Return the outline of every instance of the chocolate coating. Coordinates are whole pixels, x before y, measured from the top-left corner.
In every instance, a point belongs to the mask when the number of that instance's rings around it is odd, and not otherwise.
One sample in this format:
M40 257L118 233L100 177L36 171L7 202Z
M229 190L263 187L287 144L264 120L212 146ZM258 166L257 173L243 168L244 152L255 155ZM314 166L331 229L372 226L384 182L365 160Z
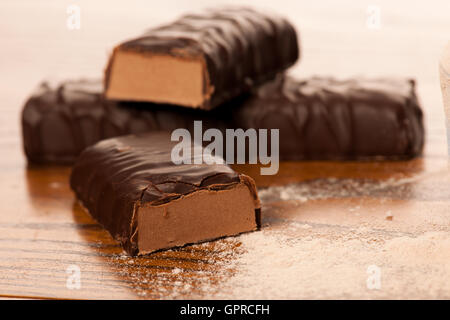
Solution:
M121 44L115 49L166 54L182 57L203 56L206 63L209 81L204 84L204 94L208 97L212 89L212 95L206 99L201 107L205 109L211 109L275 77L277 73L281 72L294 64L299 57L299 49L296 31L292 25L285 19L272 14L267 14L247 8L223 8L218 10L210 10L203 13L186 15L170 24L149 30L139 37ZM108 88L111 65L114 60L112 56L106 71L105 82L105 88Z
M184 128L192 130L194 120L202 120L205 126L223 126L218 120L211 123L210 116L199 110L193 110L171 106L144 104L139 103L106 101L102 95L102 83L98 80L80 80L78 81L67 81L57 86L44 82L26 103L22 112L22 128L24 149L29 162L47 164L71 164L85 148L101 140L112 137L135 133L149 132L159 130L171 131L177 128Z
M121 242L127 252L131 254L137 254L137 248L136 209L147 205L156 206L172 201L188 194L202 190L222 190L235 187L238 183L244 183L249 189L255 204L255 220L260 226L260 206L253 180L247 176L236 173L229 167L225 165L188 164L176 165L171 161L171 149L177 142L170 141L170 134L166 132L154 132L150 134L132 135L104 140L86 149L80 156L73 168L70 183L78 198L94 218L108 230L114 238Z
M193 120L203 120L203 129L215 127L220 129L231 128L280 129L280 160L300 160L405 159L421 155L424 142L423 115L415 93L414 80L370 79L335 80L330 78L313 78L304 80L280 77L275 80L253 91L253 95L240 97L223 106L208 112L170 106L139 103L119 103L104 100L101 94L101 83L97 81L77 81L67 82L55 88L45 83L26 103L22 115L23 144L29 163L73 163L78 155L87 147L100 140L111 137L135 133L163 130L171 131L177 128L187 128L192 132Z
M298 80L287 77L279 77L277 80L262 86L238 108L233 109L234 113L232 122L235 127L265 129L280 129L280 160L330 160L373 159L377 157L385 159L403 159L421 155L424 143L423 114L417 99L414 80L390 79L362 79L341 80L317 77L305 80Z

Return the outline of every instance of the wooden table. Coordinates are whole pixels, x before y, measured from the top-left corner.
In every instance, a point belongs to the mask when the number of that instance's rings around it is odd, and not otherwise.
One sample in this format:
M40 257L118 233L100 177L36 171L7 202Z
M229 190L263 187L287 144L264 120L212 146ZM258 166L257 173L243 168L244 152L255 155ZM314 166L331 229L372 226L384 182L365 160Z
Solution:
M368 2L316 1L312 4L298 1L268 1L261 1L261 6L274 9L290 18L300 31L303 54L302 59L290 72L300 76L318 74L345 77L357 74L411 76L418 80L418 92L424 107L427 133L424 157L404 162L333 163L327 162L282 162L279 175L260 177L255 166L237 166L236 169L253 176L263 196L263 232L281 231L297 241L300 248L311 248L298 253L299 270L315 270L315 274L299 276L298 289L268 297L284 298L450 298L450 179L437 62L440 51L448 39L450 28L450 4L447 0L412 3L408 1L377 1L381 11L381 29L373 30L366 27ZM229 253L233 259L239 259L242 238L238 237L135 258L127 257L116 242L79 207L68 185L69 167L28 167L22 151L19 115L24 101L39 81L47 77L95 77L101 75L109 51L114 44L150 26L173 18L185 11L212 5L217 1L170 1L150 3L138 1L121 6L104 1L22 1L11 0L0 3L0 104L2 109L0 127L0 296L14 298L195 298L216 297L231 277L239 276L241 271L225 268ZM71 31L66 28L66 7L73 2L79 4L82 10L81 30ZM371 291L366 285L367 265L379 265L383 273L382 288ZM80 268L81 289L69 289L67 268L74 265ZM248 289L232 294L224 290L221 297L238 298L260 297L261 293ZM277 186L290 185L294 190L306 190L305 197L282 196ZM303 241L316 241L316 246L306 247ZM294 229L287 227L297 222L305 227ZM261 262L262 272L271 267ZM263 282L253 290L265 288ZM376 255L368 254L376 246Z

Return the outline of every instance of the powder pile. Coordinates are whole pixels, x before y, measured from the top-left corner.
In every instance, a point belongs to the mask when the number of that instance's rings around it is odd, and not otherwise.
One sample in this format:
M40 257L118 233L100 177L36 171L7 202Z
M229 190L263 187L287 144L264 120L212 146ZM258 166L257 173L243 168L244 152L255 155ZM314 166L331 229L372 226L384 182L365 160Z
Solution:
M240 244L240 250L226 263L226 268L232 271L232 276L224 278L219 292L211 293L210 297L226 299L333 299L352 298L356 299L409 298L450 298L450 223L429 228L420 232L415 229L401 231L382 229L367 222L357 226L325 225L287 220L281 224L271 223L277 219L265 219L265 226L262 231L243 235L236 239ZM363 179L321 179L279 187L270 187L259 191L262 201L266 206L276 202L293 201L300 204L313 200L370 196L384 199L389 198L421 198L416 191L438 194L435 182L417 176L409 178L378 181ZM371 267L379 271L380 288L369 287L368 283L372 278ZM394 214L389 209L382 217L392 223ZM349 207L348 211L357 210Z
M240 237L243 253L236 255L227 267L235 270L233 275L222 283L220 292L215 293L211 298L234 299L336 299L349 298L450 298L450 234L446 232L428 232L416 238L405 236L388 239L382 239L365 228L352 229L333 237L321 232L310 232L315 229L302 225L298 225L308 236L293 237L284 234L283 230L265 230L261 232L244 235ZM371 290L366 284L370 276L367 270L371 265L380 269L380 289Z
M389 179L380 181L369 179L343 179L329 178L319 179L286 185L287 186L276 186L260 189L258 192L260 198L263 203L268 203L277 201L296 200L301 202L305 202L311 200L333 198L356 197L368 196L373 197L382 197L406 199L413 197L416 199L421 199L425 198L429 200L434 199L437 194L450 195L444 188L441 184L436 184L434 180L428 180L418 174L417 176L399 179ZM437 193L436 188L441 192ZM420 193L416 191L420 188Z

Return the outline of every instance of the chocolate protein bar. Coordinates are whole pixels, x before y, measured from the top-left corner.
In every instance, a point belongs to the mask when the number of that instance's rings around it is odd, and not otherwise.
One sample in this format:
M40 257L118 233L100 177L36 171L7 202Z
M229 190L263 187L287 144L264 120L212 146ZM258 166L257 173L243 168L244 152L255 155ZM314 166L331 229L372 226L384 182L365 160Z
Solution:
M265 129L280 129L280 160L341 160L364 159L406 159L421 155L424 142L423 116L415 92L414 80L374 79L335 80L330 78L315 78L304 80L281 77L253 91L253 95L238 98L210 112L142 103L120 103L104 100L101 94L101 83L97 81L75 81L65 83L54 89L45 83L26 103L22 115L23 143L29 163L72 163L82 150L100 140L110 137L159 130L171 131L177 128L186 128L192 131L194 120L202 120L204 128L218 128L223 132L224 128Z
M165 132L154 132L149 134L126 136L104 140L88 148L80 155L73 168L70 183L78 198L94 219L98 221L124 248L130 255L140 255L163 249L195 243L255 230L260 227L260 206L254 182L250 177L235 172L229 167L223 164L185 164L175 165L171 158L171 151L176 143L170 140L170 134Z
M279 149L281 160L323 160L382 159L406 159L421 155L424 143L423 114L415 92L415 81L408 79L362 79L339 80L323 77L316 77L305 80L298 80L288 77L279 77L278 79L260 87L239 107L233 108L233 118L229 123L238 128L280 129Z
M223 8L185 16L170 24L149 30L139 37L121 44L114 49L107 67L105 77L105 92L108 99L146 101L172 104L196 108L211 109L274 77L295 63L299 55L299 51L296 32L291 24L283 18L246 8Z
M79 80L77 81L67 81L57 85L53 85L46 82L42 83L37 90L27 101L22 112L22 127L24 151L30 163L41 164L71 164L86 147L106 138L135 133L163 130L171 131L178 128L184 128L192 130L194 120L202 120L204 126L221 127L220 121L214 121L210 117L200 110L193 110L171 106L109 101L105 100L102 95L103 88L100 80Z

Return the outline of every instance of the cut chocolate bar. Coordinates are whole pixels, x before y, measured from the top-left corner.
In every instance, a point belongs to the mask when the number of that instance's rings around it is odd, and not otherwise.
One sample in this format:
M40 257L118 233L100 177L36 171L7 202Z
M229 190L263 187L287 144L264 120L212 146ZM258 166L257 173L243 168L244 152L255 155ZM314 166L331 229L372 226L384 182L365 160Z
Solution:
M233 119L230 123L237 128L280 129L280 160L312 160L391 159L407 159L421 154L424 143L423 115L416 96L414 80L396 79L364 79L338 80L331 78L321 78L317 77L306 80L297 80L287 77L279 77L278 79L257 89L252 96L234 110Z
M274 78L276 74L293 65L298 58L299 51L295 29L284 19L272 14L267 14L245 8L225 8L218 10L212 10L196 15L187 15L171 24L149 30L140 37L123 43L115 48L109 62L105 77L105 92L108 99L160 102L196 108L210 109L266 81Z
M225 126L218 120L214 120L203 111L163 105L155 105L127 102L120 102L106 101L102 95L102 84L100 80L81 80L77 81L68 81L56 86L45 81L26 103L22 112L23 147L30 163L53 164L68 164L73 163L78 155L87 147L101 140L111 137L136 133L164 130L170 131L179 128L185 128L192 131L194 120L202 120L204 126L218 127Z
M175 165L171 159L171 151L176 142L170 141L170 134L163 132L155 132L150 134L132 135L104 140L86 149L76 162L71 175L70 183L78 198L96 220L108 230L113 237L120 242L128 253L134 255L146 254L158 250L215 239L255 230L260 227L260 206L255 185L250 177L237 173L224 164L185 164Z

